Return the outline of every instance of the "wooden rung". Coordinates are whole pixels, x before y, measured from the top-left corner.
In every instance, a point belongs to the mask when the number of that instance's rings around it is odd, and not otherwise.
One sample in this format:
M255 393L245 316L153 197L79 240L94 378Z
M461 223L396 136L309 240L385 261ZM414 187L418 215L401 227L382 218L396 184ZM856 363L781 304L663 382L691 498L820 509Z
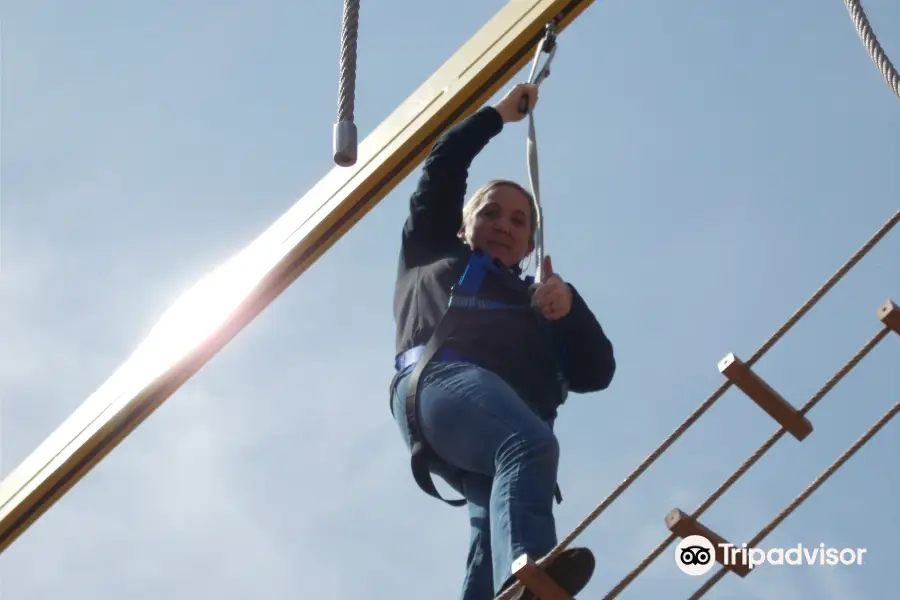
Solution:
M524 553L512 563L512 574L540 600L573 600L571 596L546 574L544 570Z
M798 440L802 441L813 431L813 427L809 420L792 406L777 392L773 389L740 359L730 352L726 357L719 362L719 370L723 374L775 420Z
M892 300L888 299L878 308L878 315L883 324L898 334L900 334L900 308Z
M714 545L716 561L725 568L743 578L750 573L751 567L743 560L749 555L745 552L740 551L734 552L729 550L731 546L726 540L702 524L691 516L676 508L671 511L665 518L667 528L673 533L683 539L693 535L698 535L704 537ZM729 555L726 561L726 551Z

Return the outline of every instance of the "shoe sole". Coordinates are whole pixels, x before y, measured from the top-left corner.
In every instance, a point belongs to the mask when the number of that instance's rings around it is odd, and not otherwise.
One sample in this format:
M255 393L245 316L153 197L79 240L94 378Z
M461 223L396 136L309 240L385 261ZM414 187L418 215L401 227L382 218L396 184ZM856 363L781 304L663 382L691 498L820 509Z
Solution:
M564 551L553 560L549 565L544 568L545 572L551 579L571 596L575 596L583 590L592 578L596 565L596 561L592 552L586 548L575 548ZM523 587L520 593L511 600L538 600L534 593Z

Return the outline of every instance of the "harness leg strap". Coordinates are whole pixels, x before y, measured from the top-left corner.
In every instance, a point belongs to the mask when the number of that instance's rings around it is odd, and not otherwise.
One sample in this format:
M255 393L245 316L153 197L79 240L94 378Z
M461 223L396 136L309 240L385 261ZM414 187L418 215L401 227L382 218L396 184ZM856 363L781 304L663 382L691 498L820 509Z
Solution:
M421 376L426 368L449 337L452 329L449 310L438 323L421 356L409 376L404 403L406 420L411 442L411 469L415 480L418 485L425 493L454 507L463 506L468 502L464 499L450 500L443 498L437 490L432 479L428 464L433 452L424 440L418 418L417 405Z

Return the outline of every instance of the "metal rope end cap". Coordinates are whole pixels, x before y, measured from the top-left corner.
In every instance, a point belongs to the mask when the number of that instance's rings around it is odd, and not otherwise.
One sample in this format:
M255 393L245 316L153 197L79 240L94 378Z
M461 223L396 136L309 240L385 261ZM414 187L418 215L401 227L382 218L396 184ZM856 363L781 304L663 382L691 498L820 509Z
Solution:
M357 158L357 129L354 123L350 121L340 121L334 125L333 132L333 139L334 161L338 166L345 167L353 166L356 162Z

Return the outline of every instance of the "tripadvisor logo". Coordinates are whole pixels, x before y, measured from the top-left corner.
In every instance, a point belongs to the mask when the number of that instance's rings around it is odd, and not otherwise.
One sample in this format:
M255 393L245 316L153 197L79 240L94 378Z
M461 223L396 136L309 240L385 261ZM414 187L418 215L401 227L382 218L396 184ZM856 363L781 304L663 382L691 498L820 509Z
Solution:
M811 566L862 565L863 555L868 551L864 548L839 548L828 547L823 544L813 547L806 547L801 544L788 548L772 548L767 551L760 548L747 548L745 544L738 548L732 544L721 544L718 549L724 566L743 564L752 568L767 563L774 566ZM681 540L675 551L675 562L680 570L689 576L700 576L710 572L716 561L716 548L711 541L702 536L692 535Z
M715 549L713 545L707 538L697 535L691 535L682 539L675 549L675 558L676 564L681 571L690 576L700 576L710 572L715 562Z

